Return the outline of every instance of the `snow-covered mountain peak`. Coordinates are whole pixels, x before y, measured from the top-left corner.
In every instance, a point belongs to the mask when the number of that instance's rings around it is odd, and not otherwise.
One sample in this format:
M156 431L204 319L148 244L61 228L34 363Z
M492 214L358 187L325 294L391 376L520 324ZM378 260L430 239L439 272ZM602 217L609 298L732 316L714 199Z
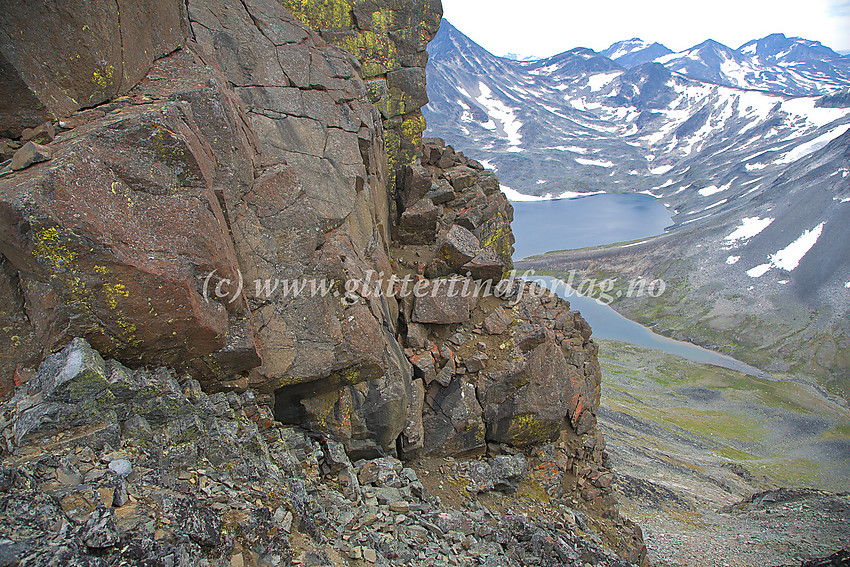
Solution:
M604 50L600 52L600 54L613 60L624 67L629 68L641 65L673 52L665 46L657 42L651 43L638 38L633 38L628 40L616 42Z

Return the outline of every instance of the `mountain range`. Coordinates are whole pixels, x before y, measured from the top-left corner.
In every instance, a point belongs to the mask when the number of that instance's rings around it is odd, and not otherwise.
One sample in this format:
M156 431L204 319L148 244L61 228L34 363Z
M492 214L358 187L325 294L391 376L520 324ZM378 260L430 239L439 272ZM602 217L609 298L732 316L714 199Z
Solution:
M657 62L671 70L702 81L746 89L754 89L781 93L793 96L818 95L830 90L850 86L850 56L840 54L818 42L796 37L787 37L783 34L773 34L745 43L737 49L732 49L716 41L708 40L684 51L675 53L661 44L645 42L638 38L617 42L600 53L626 68L633 68L649 62Z
M735 51L711 40L679 54L636 39L615 44L601 53L578 47L540 61L514 61L493 56L445 21L429 47L428 86L430 104L423 110L431 133L484 160L484 164L496 170L504 185L522 194L554 198L590 192L646 192L661 200L673 214L673 224L663 235L622 249L575 252L519 264L553 269L579 265L589 271L630 273L640 269L648 276L665 277L676 291L653 303L622 300L615 307L667 334L723 350L774 372L797 371L817 377L846 396L850 334L850 244L846 227L850 225L850 59L812 41L775 35L746 43Z

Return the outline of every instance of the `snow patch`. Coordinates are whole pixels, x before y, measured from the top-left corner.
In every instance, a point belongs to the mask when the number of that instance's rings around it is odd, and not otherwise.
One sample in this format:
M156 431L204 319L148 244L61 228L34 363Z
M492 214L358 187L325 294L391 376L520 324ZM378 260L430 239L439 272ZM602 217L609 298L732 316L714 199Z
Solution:
M726 264L731 265L735 264L736 263L740 260L740 256L735 256L729 255L726 260Z
M582 111L586 110L586 107L583 99L572 99L574 100L569 100L570 105L577 109L578 110Z
M849 110L845 108L838 108L816 107L818 97L801 97L784 100L781 104L781 110L790 115L795 119L800 119L816 127L822 127L848 114Z
M606 160L596 160L585 158L575 158L575 161L581 164L586 165L590 165L609 168L614 166L613 162Z
M763 219L756 217L746 217L741 220L741 225L734 231L725 237L725 240L730 243L734 243L740 240L746 240L755 236L769 226L775 219L770 217Z
M800 237L786 247L770 257L771 264L776 267L788 271L793 271L799 264L801 260L815 244L818 240L823 230L825 222L822 222L812 229L804 231Z
M605 191L581 192L565 191L557 196L557 199L570 199L577 198L606 193Z
M723 200L714 203L704 208L703 211L706 211L726 203L729 199L721 199Z
M600 90L605 86L622 73L620 72L615 72L613 73L604 73L593 75L588 78L588 85L593 93Z
M757 266L747 271L747 274L751 277L759 277L774 267L780 269L790 272L797 268L801 260L816 243L821 235L825 222L822 222L811 230L806 230L794 241L784 248L769 256L769 263Z
M505 185L500 185L502 191L509 201L522 202L544 201L554 199L550 192L543 196L525 195Z
M720 187L712 185L699 190L698 193L703 196L709 196L725 191L731 187L732 181Z
M530 195L521 193L505 185L500 185L501 189L509 201L518 202L532 202L549 201L559 199L570 199L600 194L604 194L606 191L582 192L564 191L556 196L548 192L542 196Z
M753 278L757 278L760 277L770 270L772 264L766 263L768 264L762 264L751 269L746 271L747 275Z
M519 146L521 139L520 128L524 125L517 118L514 109L505 105L502 101L492 98L492 92L490 88L482 82L479 82L479 88L480 96L475 99L484 106L490 118L488 124L493 122L493 120L498 120L501 124L510 146ZM495 123L492 128L495 129Z
M675 167L672 165L663 165L650 169L650 173L654 175L664 175Z
M828 132L809 141L801 144L785 154L780 158L772 163L776 164L786 164L794 162L824 147L834 139L842 135L850 129L850 124L847 124L834 128Z
M589 149L575 146L557 146L553 148L551 148L560 151L567 151L575 153L578 153L583 155L587 153L588 150Z

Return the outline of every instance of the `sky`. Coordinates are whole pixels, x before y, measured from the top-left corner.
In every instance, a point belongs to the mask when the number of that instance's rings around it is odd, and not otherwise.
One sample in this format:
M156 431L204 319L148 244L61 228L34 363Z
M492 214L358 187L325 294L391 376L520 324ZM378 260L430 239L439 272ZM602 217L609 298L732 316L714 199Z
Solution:
M518 0L442 0L445 18L466 35L492 53L503 56L510 53L525 57L543 58L577 47L588 47L600 51L616 41L637 37L647 41L656 41L675 51L681 51L710 38L735 49L750 40L776 33L816 40L837 51L850 51L850 0L715 0L711 2L691 2L680 0Z

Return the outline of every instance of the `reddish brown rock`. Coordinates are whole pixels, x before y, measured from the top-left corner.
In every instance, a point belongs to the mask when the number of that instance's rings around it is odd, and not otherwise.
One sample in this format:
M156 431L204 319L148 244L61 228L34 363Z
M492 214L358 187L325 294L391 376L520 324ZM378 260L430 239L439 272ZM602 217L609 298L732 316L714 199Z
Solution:
M461 192L475 185L478 177L478 172L465 166L457 166L446 172L446 176L455 191Z
M25 128L32 128L48 120L67 116L80 108L95 106L129 90L145 76L154 60L174 50L184 42L187 31L185 3L175 0L152 0L145 2L130 0L96 0L80 3L57 0L41 0L34 2L9 2L0 13L0 108L0 134L17 138Z
M438 138L423 138L422 143L423 163L431 165L437 165L446 147L445 141Z
M542 326L533 324L523 321L511 329L511 336L514 342L522 352L527 352L533 350L547 339L546 329Z
M436 378L435 362L431 352L424 352L424 353L410 357L410 361L414 369L414 376L423 379L424 383L428 384Z
M52 153L51 148L30 141L16 151L9 165L10 169L14 171L24 169L36 163L42 162L51 159Z
M446 145L440 155L435 164L442 169L447 169L452 167L456 163L455 156L455 152L453 147L449 145Z
M426 244L433 243L436 237L437 225L437 221L439 214L439 208L434 205L429 199L421 199L409 208L405 210L401 217L399 225L398 238L401 243L406 244Z
M513 319L505 308L497 307L484 321L483 325L486 332L495 335L499 335L505 332L511 323L513 323Z
M468 372L478 372L485 369L488 358L485 354L479 353L468 358L464 361L464 365Z
M480 244L478 240L469 230L457 225L453 225L445 235L440 240L435 259L443 262L451 269L456 269L471 261L480 252Z
M492 281L494 284L501 280L504 269L504 264L498 257L494 249L488 247L483 249L470 261L462 266L460 270L464 274L468 272L472 279L485 281Z
M405 165L400 195L402 208L406 210L408 208L421 200L431 188L432 184L431 176L425 168L418 164Z
M476 299L468 292L464 293L464 284L468 289L472 289L471 280L464 278L454 278L449 280L435 280L421 289L422 293L415 297L412 318L413 322L442 324L459 323L468 321Z
M24 142L32 141L39 144L47 144L55 138L55 127L51 121L48 121L34 128L25 129L22 133L21 137L21 141Z
M227 310L244 305L236 291L237 267L219 202L210 185L215 164L209 146L198 130L185 103L169 103L152 107L141 106L100 119L52 144L54 159L48 164L39 164L0 180L0 248L32 291L47 284L50 293L27 293L27 308L54 333L45 346L50 347L62 331L67 336L83 336L103 352L125 360L175 364L214 352L224 346L228 322ZM214 289L204 287L206 281L214 286L225 279L218 289L229 297L215 297Z

